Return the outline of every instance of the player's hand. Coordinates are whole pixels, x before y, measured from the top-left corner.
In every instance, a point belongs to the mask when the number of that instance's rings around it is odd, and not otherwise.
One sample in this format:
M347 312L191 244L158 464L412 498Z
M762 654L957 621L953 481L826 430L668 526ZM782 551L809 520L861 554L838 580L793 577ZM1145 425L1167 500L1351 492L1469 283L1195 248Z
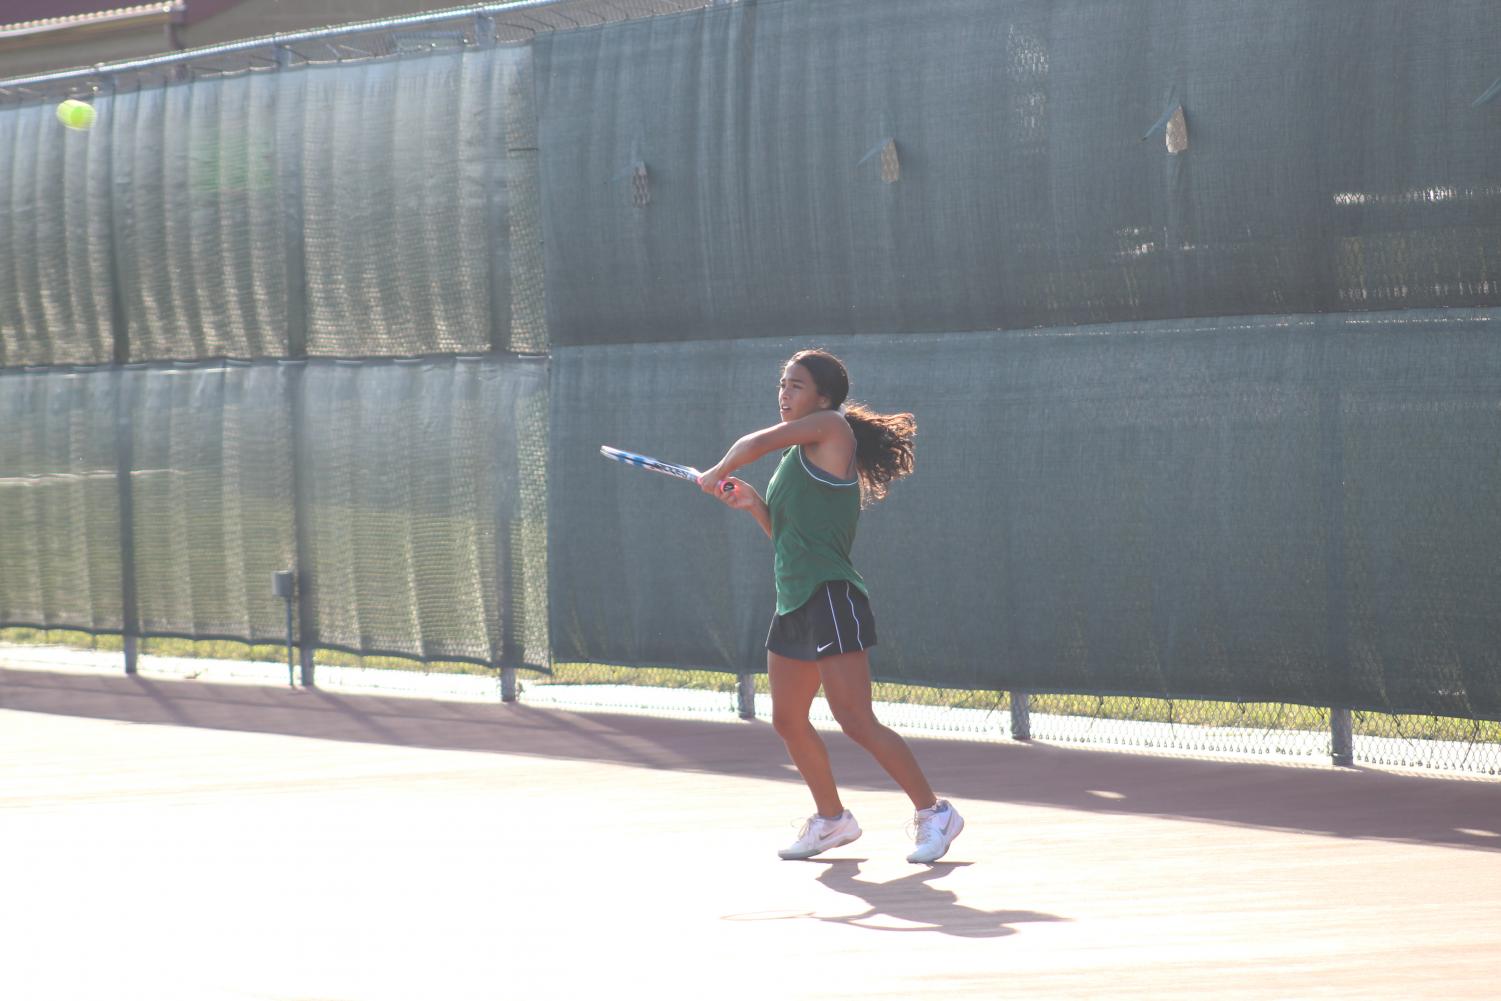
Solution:
M728 506L737 510L751 510L762 502L760 497L755 488L745 481L735 477L729 477L723 481L723 487L717 491L715 495L720 501Z
M702 491L717 496L720 492L719 484L725 480L725 475L720 469L720 465L716 466L702 473L697 481Z

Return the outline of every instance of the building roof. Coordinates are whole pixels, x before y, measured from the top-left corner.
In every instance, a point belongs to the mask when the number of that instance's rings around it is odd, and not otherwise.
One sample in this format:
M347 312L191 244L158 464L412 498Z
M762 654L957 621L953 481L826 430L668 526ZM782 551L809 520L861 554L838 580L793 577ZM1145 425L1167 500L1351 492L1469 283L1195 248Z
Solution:
M190 24L218 13L241 0L160 0L150 3L133 3L120 0L10 0L0 14L0 38L9 39L35 38L51 42L61 33L118 28L133 28L162 23Z

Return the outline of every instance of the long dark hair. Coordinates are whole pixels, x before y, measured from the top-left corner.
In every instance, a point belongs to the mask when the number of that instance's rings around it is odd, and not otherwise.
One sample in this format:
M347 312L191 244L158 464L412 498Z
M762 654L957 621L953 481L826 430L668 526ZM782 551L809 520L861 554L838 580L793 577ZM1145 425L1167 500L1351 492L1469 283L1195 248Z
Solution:
M854 433L856 441L856 465L864 499L870 504L885 497L890 483L911 473L914 467L914 442L917 422L911 413L882 414L856 402L846 403L850 386L847 370L841 360L827 351L810 349L796 352L784 365L799 364L811 374L818 394L828 398L833 409L841 408Z

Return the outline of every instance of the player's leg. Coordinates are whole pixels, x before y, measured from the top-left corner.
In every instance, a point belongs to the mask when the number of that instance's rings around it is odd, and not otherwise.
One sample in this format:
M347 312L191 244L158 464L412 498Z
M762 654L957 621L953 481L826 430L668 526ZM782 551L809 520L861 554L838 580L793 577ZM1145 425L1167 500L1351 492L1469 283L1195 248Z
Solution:
M871 688L867 653L862 650L819 660L824 691L833 712L845 733L871 753L908 795L915 807L915 847L906 860L915 863L932 863L943 857L964 827L964 819L947 801L936 798L908 745L901 737L875 719L871 704Z
M813 796L818 813L825 817L838 817L844 810L834 779L826 746L808 719L809 708L820 687L820 672L816 663L796 660L768 651L767 660L773 707L773 726Z
M805 859L856 840L863 833L853 815L843 808L834 780L825 745L808 719L808 710L820 684L817 664L806 661L800 661L768 651L768 667L773 699L773 724L815 800L818 812L804 824L796 841L777 853L784 859Z
M918 811L935 805L936 797L907 743L896 733L879 722L873 713L868 656L867 651L859 650L820 659L818 666L826 698L835 717L846 735L868 751L907 794Z

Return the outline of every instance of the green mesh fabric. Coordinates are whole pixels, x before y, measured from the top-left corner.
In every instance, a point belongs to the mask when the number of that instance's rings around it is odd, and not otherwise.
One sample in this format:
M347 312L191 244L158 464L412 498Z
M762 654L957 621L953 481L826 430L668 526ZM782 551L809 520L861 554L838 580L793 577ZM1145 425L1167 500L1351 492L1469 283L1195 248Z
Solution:
M882 638L871 662L881 678L948 687L1291 702L1494 717L1501 712L1501 614L1490 599L1501 586L1501 467L1490 456L1501 427L1501 324L1486 311L1449 311L1146 323L1006 333L823 338L852 370L852 396L881 410L911 410L918 420L917 473L863 515L853 558L870 588ZM775 421L775 375L800 341L752 340L558 348L552 402L551 576L554 659L733 669L757 668L773 604L770 545L756 525L683 483L595 458L602 442L705 468L741 434ZM746 478L764 491L775 456L751 466Z
M123 626L117 424L118 374L109 371L55 370L48 372L0 371L0 548L0 624L116 632Z

